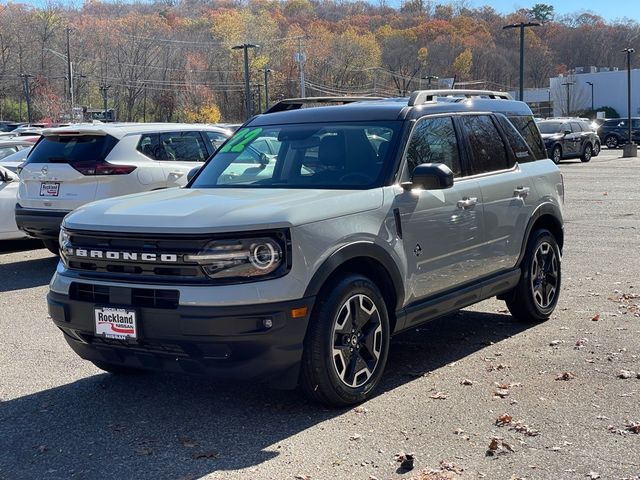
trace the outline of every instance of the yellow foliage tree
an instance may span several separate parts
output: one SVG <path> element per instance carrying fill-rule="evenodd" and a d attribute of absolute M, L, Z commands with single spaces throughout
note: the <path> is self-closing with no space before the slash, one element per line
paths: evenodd
<path fill-rule="evenodd" d="M 221 118 L 221 113 L 219 107 L 213 103 L 209 103 L 198 107 L 190 108 L 185 111 L 185 118 L 188 123 L 218 123 Z"/>
<path fill-rule="evenodd" d="M 466 79 L 469 75 L 471 71 L 473 57 L 472 53 L 470 49 L 466 49 L 458 55 L 454 61 L 452 67 L 454 74 L 462 79 Z"/>

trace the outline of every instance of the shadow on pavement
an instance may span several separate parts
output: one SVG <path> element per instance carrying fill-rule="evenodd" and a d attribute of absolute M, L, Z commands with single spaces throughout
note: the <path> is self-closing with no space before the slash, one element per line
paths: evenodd
<path fill-rule="evenodd" d="M 0 255 L 8 253 L 38 249 L 45 248 L 40 240 L 32 239 L 26 239 L 12 240 L 0 240 Z"/>
<path fill-rule="evenodd" d="M 47 256 L 49 257 L 17 261 L 8 263 L 0 257 L 0 292 L 4 292 L 18 290 L 40 286 L 48 284 L 55 271 L 59 258 L 53 255 Z"/>
<path fill-rule="evenodd" d="M 132 376 L 115 376 L 100 374 L 65 385 L 0 403 L 0 478 L 130 478 L 145 479 L 168 478 L 197 478 L 213 472 L 255 467 L 287 451 L 280 448 L 279 443 L 309 428 L 350 411 L 325 408 L 307 403 L 297 392 L 271 390 L 264 386 L 241 384 L 221 384 L 202 378 L 147 374 Z M 411 381 L 410 372 L 428 372 L 469 355 L 490 343 L 500 341 L 528 328 L 512 321 L 511 316 L 472 312 L 461 312 L 435 321 L 417 330 L 398 336 L 392 343 L 390 361 L 379 394 Z M 258 478 L 249 472 L 246 478 Z"/>

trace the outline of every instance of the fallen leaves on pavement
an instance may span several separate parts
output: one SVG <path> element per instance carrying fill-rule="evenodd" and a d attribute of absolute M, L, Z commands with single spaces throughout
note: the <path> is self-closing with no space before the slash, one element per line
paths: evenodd
<path fill-rule="evenodd" d="M 555 380 L 558 381 L 568 381 L 572 380 L 576 378 L 576 374 L 572 372 L 568 371 L 562 373 L 557 376 Z"/>

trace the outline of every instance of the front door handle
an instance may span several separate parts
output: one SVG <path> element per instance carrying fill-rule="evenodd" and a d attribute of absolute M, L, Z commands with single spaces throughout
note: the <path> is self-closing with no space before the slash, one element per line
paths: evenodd
<path fill-rule="evenodd" d="M 477 198 L 475 197 L 465 197 L 462 199 L 457 201 L 457 207 L 462 210 L 472 209 L 477 203 Z"/>
<path fill-rule="evenodd" d="M 175 177 L 175 178 L 179 178 L 183 176 L 184 176 L 185 173 L 181 171 L 173 171 L 169 173 L 169 175 Z"/>
<path fill-rule="evenodd" d="M 530 191 L 530 187 L 528 187 L 519 186 L 514 189 L 514 197 L 521 198 L 526 198 Z"/>

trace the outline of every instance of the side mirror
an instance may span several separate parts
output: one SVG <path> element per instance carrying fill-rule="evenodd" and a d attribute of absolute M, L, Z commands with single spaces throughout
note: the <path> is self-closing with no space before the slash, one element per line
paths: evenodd
<path fill-rule="evenodd" d="M 573 132 L 570 130 L 564 130 L 563 134 L 564 132 L 564 136 L 565 135 L 571 134 Z"/>
<path fill-rule="evenodd" d="M 193 179 L 200 169 L 202 167 L 194 167 L 188 172 L 187 177 L 187 181 L 189 182 Z"/>
<path fill-rule="evenodd" d="M 454 183 L 454 176 L 452 171 L 447 165 L 439 163 L 426 163 L 416 166 L 411 175 L 411 181 L 402 183 L 401 186 L 406 190 L 417 188 L 428 190 L 433 190 L 446 189 L 452 187 Z"/>

